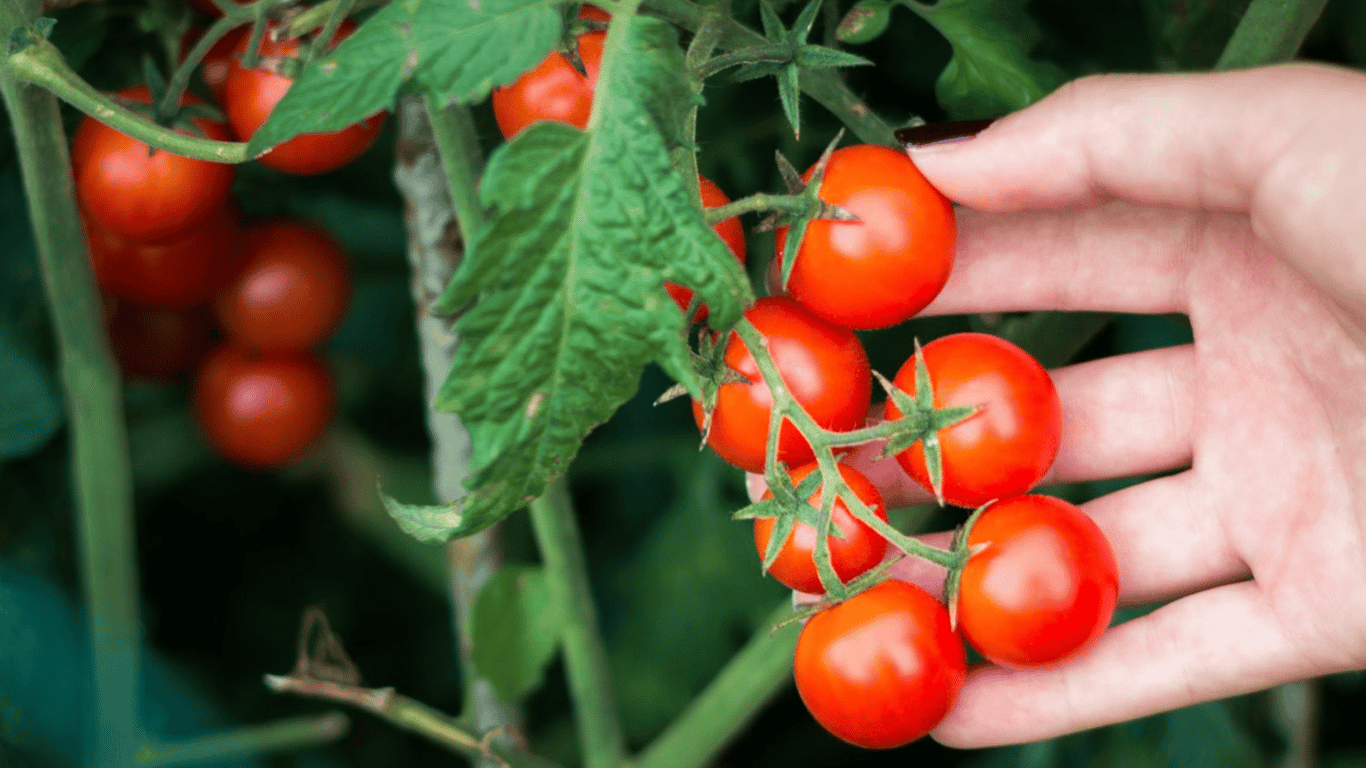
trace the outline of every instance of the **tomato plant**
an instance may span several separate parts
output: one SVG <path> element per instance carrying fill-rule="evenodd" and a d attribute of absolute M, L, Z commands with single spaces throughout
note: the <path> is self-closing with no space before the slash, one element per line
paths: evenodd
<path fill-rule="evenodd" d="M 119 236 L 141 243 L 161 242 L 178 237 L 210 217 L 227 202 L 236 168 L 231 165 L 182 157 L 163 150 L 156 150 L 88 116 L 78 127 L 71 146 L 71 162 L 77 197 L 84 214 Z M 226 125 L 206 118 L 193 118 L 193 128 L 209 138 L 228 142 L 232 137 Z M 144 85 L 119 91 L 117 97 L 131 103 L 151 104 L 151 95 Z M 188 94 L 181 104 L 198 104 L 202 101 Z M 189 134 L 189 128 L 177 125 L 177 130 Z"/>
<path fill-rule="evenodd" d="M 795 399 L 820 426 L 831 431 L 847 431 L 863 425 L 871 397 L 871 372 L 867 354 L 854 332 L 822 321 L 787 296 L 761 297 L 744 315 L 763 336 L 783 381 Z M 718 390 L 706 443 L 730 464 L 750 472 L 763 472 L 772 396 L 744 342 L 732 332 L 725 343 L 724 363 L 748 381 L 724 383 Z M 810 443 L 789 423 L 784 423 L 779 435 L 778 460 L 791 466 L 812 459 Z M 706 419 L 702 403 L 693 401 L 694 421 L 702 428 Z"/>
<path fill-rule="evenodd" d="M 214 95 L 221 101 L 223 94 L 223 87 L 233 60 L 234 51 L 240 46 L 246 46 L 245 38 L 249 37 L 250 29 L 243 27 L 231 31 L 216 41 L 200 62 L 200 73 L 203 81 Z M 189 31 L 181 40 L 180 54 L 183 60 L 192 47 L 202 35 L 204 30 L 196 28 Z"/>
<path fill-rule="evenodd" d="M 831 561 L 837 576 L 845 583 L 881 563 L 887 548 L 887 541 L 870 527 L 852 515 L 842 498 L 837 498 L 832 513 L 832 532 L 828 539 Z M 782 546 L 777 558 L 767 572 L 781 583 L 794 590 L 811 593 L 824 592 L 813 557 L 817 536 L 816 528 L 798 521 Z M 840 463 L 839 473 L 861 501 L 881 519 L 886 520 L 885 506 L 877 489 L 860 471 Z M 755 545 L 761 559 L 767 551 L 775 522 L 773 518 L 755 519 L 754 532 Z M 796 484 L 818 468 L 814 462 L 793 469 L 790 474 L 791 481 Z M 809 499 L 811 506 L 819 508 L 823 484 Z M 772 498 L 772 491 L 766 491 L 763 498 Z"/>
<path fill-rule="evenodd" d="M 793 264 L 785 290 L 823 320 L 856 329 L 886 328 L 908 319 L 929 304 L 946 284 L 953 264 L 956 241 L 956 220 L 951 203 L 925 179 L 905 152 L 877 145 L 857 145 L 840 148 L 831 155 L 820 185 L 820 200 L 835 204 L 858 217 L 858 221 L 814 220 L 808 225 Z M 786 244 L 787 229 L 780 229 L 775 243 L 780 260 Z M 809 184 L 815 172 L 814 166 L 803 177 Z"/>
<path fill-rule="evenodd" d="M 215 297 L 213 304 L 218 321 L 233 340 L 246 347 L 260 349 L 307 349 L 325 340 L 341 321 L 347 309 L 351 293 L 351 271 L 341 246 L 325 231 L 315 225 L 293 220 L 281 220 L 252 225 L 245 240 L 245 262 L 235 276 Z"/>
<path fill-rule="evenodd" d="M 223 106 L 234 132 L 243 141 L 248 141 L 265 122 L 293 83 L 292 79 L 274 70 L 279 65 L 270 60 L 298 56 L 300 49 L 300 39 L 275 40 L 270 36 L 276 27 L 272 24 L 257 50 L 263 60 L 257 67 L 245 68 L 238 57 L 246 52 L 250 42 L 249 36 L 243 36 L 236 45 L 223 81 L 221 96 Z M 296 175 L 317 175 L 341 168 L 359 157 L 377 138 L 387 119 L 387 113 L 380 112 L 335 132 L 301 134 L 274 147 L 258 159 L 263 164 L 281 172 Z M 342 24 L 332 39 L 333 46 L 356 28 L 353 22 Z"/>
<path fill-rule="evenodd" d="M 1100 637 L 1112 618 L 1118 594 L 1119 571 L 1112 549 L 1102 531 L 1081 509 L 1063 500 L 1041 495 L 1024 495 L 993 503 L 980 516 L 969 534 L 968 545 L 977 549 L 962 572 L 957 615 L 961 631 L 969 643 L 985 657 L 1000 665 L 1017 668 L 1030 668 L 1052 664 L 1084 651 Z"/>
<path fill-rule="evenodd" d="M 1023 350 L 1000 337 L 977 333 L 960 333 L 936 339 L 922 348 L 937 408 L 964 406 L 978 408 L 976 414 L 938 433 L 943 469 L 942 496 L 949 503 L 974 508 L 990 500 L 1024 494 L 1043 478 L 1057 454 L 1061 438 L 1062 410 L 1056 389 L 1046 370 Z M 932 488 L 921 442 L 895 457 L 908 474 L 926 488 Z M 893 383 L 907 393 L 915 394 L 915 366 L 913 357 L 900 368 Z M 903 413 L 889 400 L 886 411 L 887 419 L 899 418 Z"/>
<path fill-rule="evenodd" d="M 731 251 L 742 264 L 746 262 L 746 243 L 744 229 L 738 217 L 732 217 L 716 223 L 713 228 Z M 699 184 L 703 208 L 717 207 L 728 204 L 731 200 L 715 183 L 704 177 L 699 177 Z M 685 313 L 693 297 L 693 291 L 687 287 L 666 281 L 664 288 Z M 693 322 L 700 322 L 708 316 L 707 306 L 703 305 L 695 312 Z"/>
<path fill-rule="evenodd" d="M 891 749 L 923 737 L 941 721 L 957 698 L 966 677 L 966 656 L 961 640 L 951 628 L 947 609 L 927 592 L 908 583 L 890 579 L 812 617 L 803 628 L 795 650 L 794 673 L 797 690 L 812 716 L 833 735 L 851 744 L 870 749 Z"/>
<path fill-rule="evenodd" d="M 173 381 L 191 369 L 208 349 L 211 341 L 211 330 L 208 315 L 201 306 L 188 309 L 158 309 L 115 300 L 106 324 L 111 348 L 122 373 L 130 378 L 164 381 Z"/>
<path fill-rule="evenodd" d="M 584 68 L 581 72 L 562 52 L 552 52 L 538 65 L 511 84 L 494 90 L 491 98 L 496 120 L 503 137 L 510 139 L 530 124 L 543 120 L 555 120 L 583 129 L 588 123 L 606 32 L 587 32 L 577 37 L 577 49 Z"/>
<path fill-rule="evenodd" d="M 91 219 L 85 223 L 95 279 L 113 296 L 152 307 L 184 308 L 205 302 L 230 280 L 243 262 L 244 237 L 237 213 L 231 206 L 224 206 L 210 215 L 208 219 L 176 239 L 162 243 L 138 243 L 114 233 Z"/>
<path fill-rule="evenodd" d="M 286 350 L 258 353 L 230 343 L 213 350 L 198 369 L 193 390 L 194 408 L 200 428 L 208 442 L 227 459 L 244 466 L 263 469 L 284 465 L 314 445 L 326 431 L 334 411 L 336 397 L 332 376 L 321 361 L 306 351 Z"/>

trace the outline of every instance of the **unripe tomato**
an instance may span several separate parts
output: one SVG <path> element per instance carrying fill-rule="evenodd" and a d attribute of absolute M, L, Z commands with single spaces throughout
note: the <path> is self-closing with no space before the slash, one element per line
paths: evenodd
<path fill-rule="evenodd" d="M 836 498 L 831 516 L 832 532 L 827 538 L 831 561 L 837 576 L 845 583 L 878 565 L 886 554 L 887 542 L 883 537 L 866 524 L 854 517 L 842 499 Z M 824 593 L 814 559 L 818 530 L 798 521 L 768 572 L 779 582 L 794 590 L 811 593 Z M 886 520 L 885 506 L 878 490 L 863 474 L 849 466 L 839 464 L 839 472 L 858 498 L 880 518 Z M 761 559 L 765 555 L 775 523 L 774 518 L 757 518 L 754 527 L 755 546 Z M 818 465 L 813 462 L 792 470 L 789 477 L 796 486 L 812 472 L 818 470 Z M 809 505 L 819 510 L 823 483 L 809 499 Z M 762 499 L 772 498 L 772 491 L 766 491 Z"/>
<path fill-rule="evenodd" d="M 975 508 L 986 502 L 1026 493 L 1044 477 L 1056 456 L 1061 441 L 1062 409 L 1055 386 L 1046 370 L 1026 352 L 1002 338 L 980 333 L 960 333 L 933 340 L 922 349 L 937 408 L 976 406 L 979 410 L 967 419 L 939 432 L 943 472 L 942 494 L 947 503 Z M 895 456 L 904 470 L 924 488 L 932 489 L 921 442 Z M 893 384 L 910 394 L 915 395 L 915 361 L 912 357 L 899 369 Z M 890 399 L 885 409 L 888 420 L 903 415 Z"/>
<path fill-rule="evenodd" d="M 904 745 L 924 736 L 942 720 L 957 699 L 966 677 L 966 654 L 957 634 L 951 628 L 947 610 L 930 594 L 911 584 L 893 580 L 881 583 L 811 618 L 802 629 L 795 649 L 794 676 L 798 692 L 813 717 L 833 735 L 853 745 L 871 749 L 887 749 Z"/>
<path fill-rule="evenodd" d="M 873 329 L 891 326 L 907 320 L 930 303 L 946 284 L 953 264 L 956 244 L 956 219 L 951 203 L 925 179 L 906 153 L 878 145 L 854 145 L 835 150 L 829 161 L 820 188 L 820 198 L 855 214 L 859 221 L 813 220 L 807 228 L 789 278 L 786 292 L 826 321 L 854 329 Z M 785 248 L 787 228 L 777 231 L 776 246 L 779 260 Z M 814 166 L 803 177 L 809 182 L 814 173 Z"/>
<path fill-rule="evenodd" d="M 315 175 L 335 170 L 348 164 L 365 152 L 378 136 L 387 118 L 387 113 L 379 112 L 357 123 L 335 132 L 299 135 L 275 147 L 258 159 L 263 164 L 276 170 L 293 175 Z M 291 79 L 268 68 L 266 60 L 251 70 L 243 67 L 238 56 L 246 53 L 251 38 L 245 35 L 236 47 L 223 85 L 222 98 L 224 109 L 234 131 L 244 141 L 248 141 L 265 122 L 293 83 Z M 300 53 L 299 39 L 274 41 L 271 37 L 277 26 L 271 23 L 258 51 L 264 57 L 294 57 Z M 355 30 L 356 24 L 348 20 L 342 24 L 331 41 L 334 45 Z"/>
<path fill-rule="evenodd" d="M 141 244 L 117 235 L 92 220 L 86 219 L 86 230 L 94 275 L 98 283 L 113 296 L 147 306 L 170 309 L 185 308 L 205 302 L 230 280 L 243 263 L 244 235 L 234 207 L 227 205 L 212 214 L 208 219 L 177 238 L 165 243 Z"/>
<path fill-rule="evenodd" d="M 713 228 L 740 262 L 744 264 L 746 260 L 746 244 L 744 231 L 738 216 L 729 218 L 717 223 Z M 718 207 L 730 203 L 730 199 L 720 188 L 707 178 L 699 176 L 699 182 L 702 204 L 704 208 Z M 665 282 L 664 288 L 684 312 L 692 300 L 694 292 L 689 288 L 670 282 Z M 702 322 L 710 312 L 704 303 L 698 309 L 693 319 L 694 322 Z"/>
<path fill-rule="evenodd" d="M 820 427 L 835 431 L 847 431 L 863 426 L 871 397 L 871 369 L 864 347 L 853 331 L 821 321 L 787 296 L 761 298 L 743 315 L 767 339 L 769 350 L 782 379 L 794 398 Z M 719 388 L 707 443 L 722 458 L 746 472 L 763 472 L 772 396 L 750 352 L 733 330 L 726 339 L 724 363 L 749 381 L 725 383 Z M 790 466 L 810 461 L 814 456 L 810 445 L 793 425 L 785 421 L 779 434 L 778 460 Z M 705 423 L 702 403 L 693 401 L 693 412 L 699 428 Z"/>
<path fill-rule="evenodd" d="M 583 73 L 576 69 L 567 57 L 558 51 L 553 51 L 535 68 L 525 73 L 510 85 L 493 89 L 492 103 L 497 124 L 504 137 L 510 139 L 530 124 L 543 120 L 554 120 L 582 129 L 586 127 L 591 110 L 593 93 L 599 71 L 606 32 L 583 33 L 577 37 L 578 51 L 584 67 Z"/>
<path fill-rule="evenodd" d="M 194 406 L 201 430 L 210 444 L 222 455 L 237 464 L 255 468 L 274 468 L 290 461 L 315 444 L 328 428 L 335 406 L 336 397 L 332 377 L 322 362 L 310 353 L 290 350 L 254 353 L 233 344 L 224 344 L 211 353 L 200 367 L 193 389 Z"/>
<path fill-rule="evenodd" d="M 1053 664 L 1086 650 L 1098 639 L 1111 622 L 1118 595 L 1118 566 L 1108 541 L 1097 525 L 1079 508 L 1057 498 L 1029 494 L 994 503 L 981 514 L 969 534 L 968 545 L 977 548 L 962 572 L 957 616 L 962 634 L 975 649 L 994 663 L 1015 668 L 1032 668 Z"/>
<path fill-rule="evenodd" d="M 351 271 L 340 245 L 325 231 L 314 225 L 298 221 L 277 221 L 251 226 L 246 237 L 246 261 L 236 275 L 215 297 L 214 308 L 220 324 L 232 340 L 245 347 L 259 349 L 307 349 L 325 340 L 342 320 L 348 307 L 351 291 Z"/>
<path fill-rule="evenodd" d="M 85 215 L 117 235 L 141 243 L 163 242 L 179 237 L 221 209 L 227 201 L 235 173 L 233 165 L 188 158 L 162 150 L 150 150 L 146 143 L 135 140 L 88 116 L 80 124 L 72 141 L 71 158 L 76 194 Z M 192 122 L 207 138 L 223 141 L 233 140 L 227 125 L 200 116 Z M 151 104 L 151 94 L 144 85 L 119 91 L 115 96 L 136 103 Z M 188 93 L 181 104 L 203 103 Z M 185 127 L 176 127 L 180 133 L 191 133 Z"/>

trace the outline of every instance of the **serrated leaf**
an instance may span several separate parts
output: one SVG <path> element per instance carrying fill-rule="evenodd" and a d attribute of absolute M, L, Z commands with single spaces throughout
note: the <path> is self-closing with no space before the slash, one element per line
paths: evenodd
<path fill-rule="evenodd" d="M 381 492 L 380 496 L 387 512 L 398 524 L 401 530 L 419 541 L 443 541 L 454 536 L 468 535 L 496 522 L 500 518 L 469 518 L 465 515 L 462 500 L 449 505 L 419 505 L 400 502 Z"/>
<path fill-rule="evenodd" d="M 5 371 L 0 377 L 0 460 L 28 455 L 46 443 L 61 425 L 63 420 L 61 404 L 51 382 L 29 353 L 12 341 L 0 327 L 0 371 Z"/>
<path fill-rule="evenodd" d="M 1033 60 L 1027 55 L 1040 36 L 1038 27 L 1025 11 L 1026 0 L 941 0 L 932 5 L 907 1 L 908 6 L 937 29 L 952 46 L 953 56 L 936 83 L 936 93 L 941 105 L 953 119 L 996 117 L 1024 107 L 1041 98 L 1062 82 L 1062 71 L 1054 65 Z"/>
<path fill-rule="evenodd" d="M 481 589 L 473 607 L 471 623 L 472 646 L 471 659 L 481 675 L 488 679 L 503 701 L 516 701 L 539 687 L 546 669 L 558 648 L 563 624 L 563 615 L 553 600 L 547 576 L 539 567 L 507 566 L 495 573 Z"/>
<path fill-rule="evenodd" d="M 449 308 L 477 300 L 456 325 L 461 340 L 450 375 L 435 400 L 436 408 L 459 414 L 474 444 L 467 496 L 460 501 L 460 532 L 498 520 L 543 492 L 546 482 L 563 473 L 585 436 L 635 393 L 643 366 L 654 361 L 696 397 L 701 393 L 684 335 L 685 317 L 661 286 L 664 280 L 688 285 L 710 308 L 712 325 L 723 329 L 734 322 L 752 297 L 744 269 L 706 223 L 689 188 L 671 165 L 668 144 L 684 114 L 676 106 L 654 111 L 647 105 L 682 104 L 694 97 L 674 31 L 660 20 L 638 17 L 615 19 L 608 37 L 587 133 L 559 123 L 536 123 L 492 154 L 480 188 L 492 218 L 474 239 L 441 303 Z"/>
<path fill-rule="evenodd" d="M 385 5 L 332 51 L 310 62 L 249 144 L 249 153 L 259 152 L 299 134 L 336 131 L 392 107 L 400 89 L 415 87 L 438 103 L 470 103 L 484 99 L 493 87 L 511 82 L 544 59 L 562 35 L 562 20 L 554 7 L 529 0 L 406 0 Z"/>

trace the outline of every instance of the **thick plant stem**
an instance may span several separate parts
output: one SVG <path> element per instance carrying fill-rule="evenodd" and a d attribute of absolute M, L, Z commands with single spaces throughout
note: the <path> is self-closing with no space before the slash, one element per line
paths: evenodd
<path fill-rule="evenodd" d="M 100 302 L 90 268 L 88 253 L 73 192 L 69 157 L 56 98 L 46 91 L 23 85 L 8 67 L 0 69 L 0 86 L 13 131 L 52 318 L 60 350 L 60 367 L 68 413 L 74 469 L 77 525 L 93 663 L 95 697 L 91 766 L 134 766 L 140 737 L 138 714 L 140 621 L 131 481 L 119 380 L 104 334 Z M 0 26 L 8 30 L 26 23 L 12 3 L 0 4 Z"/>
<path fill-rule="evenodd" d="M 623 737 L 610 684 L 607 661 L 596 615 L 578 526 L 565 483 L 562 479 L 550 483 L 545 493 L 529 505 L 533 526 L 555 604 L 563 607 L 565 618 L 562 640 L 562 647 L 585 767 L 590 768 L 615 768 L 623 763 L 625 751 Z"/>
<path fill-rule="evenodd" d="M 791 605 L 784 605 L 775 611 L 702 693 L 691 702 L 689 706 L 641 755 L 637 763 L 638 768 L 700 768 L 713 762 L 717 755 L 736 734 L 740 733 L 769 700 L 791 680 L 793 655 L 799 628 L 791 624 L 775 630 L 780 623 L 793 617 Z"/>
<path fill-rule="evenodd" d="M 469 109 L 462 105 L 452 105 L 444 108 L 427 98 L 425 102 L 427 118 L 431 124 L 437 152 L 446 177 L 448 198 L 463 243 L 470 243 L 485 220 L 484 210 L 478 199 L 477 184 L 480 163 L 479 146 Z M 441 288 L 451 275 L 446 273 Z"/>
<path fill-rule="evenodd" d="M 416 323 L 426 377 L 427 401 L 431 402 L 449 372 L 458 342 L 449 319 L 436 316 L 431 311 L 462 256 L 464 217 L 475 214 L 452 204 L 452 197 L 460 197 L 468 204 L 474 196 L 473 171 L 478 159 L 465 149 L 459 116 L 451 117 L 415 96 L 401 100 L 397 114 L 399 141 L 395 181 L 406 202 L 412 292 L 417 311 Z M 463 716 L 470 728 L 480 733 L 523 726 L 519 709 L 511 702 L 502 701 L 489 681 L 477 674 L 470 652 L 472 641 L 469 618 L 478 592 L 502 564 L 497 525 L 477 534 L 451 542 L 446 548 L 450 567 L 449 589 L 459 656 L 465 680 L 465 703 Z M 428 409 L 427 422 L 431 437 L 435 492 L 440 502 L 450 502 L 464 494 L 463 484 L 471 456 L 470 438 L 457 416 Z M 497 765 L 491 758 L 480 758 L 480 765 Z M 453 178 L 464 180 L 457 192 Z"/>
<path fill-rule="evenodd" d="M 1215 66 L 1215 70 L 1229 70 L 1259 66 L 1290 60 L 1296 54 L 1309 32 L 1327 4 L 1327 0 L 1252 0 Z"/>

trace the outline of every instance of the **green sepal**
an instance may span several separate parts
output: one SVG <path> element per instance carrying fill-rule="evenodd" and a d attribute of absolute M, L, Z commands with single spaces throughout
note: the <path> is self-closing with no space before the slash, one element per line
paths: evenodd
<path fill-rule="evenodd" d="M 766 575 L 778 557 L 797 524 L 795 517 L 788 514 L 779 514 L 774 520 L 774 525 L 771 531 L 761 563 L 762 570 Z"/>

